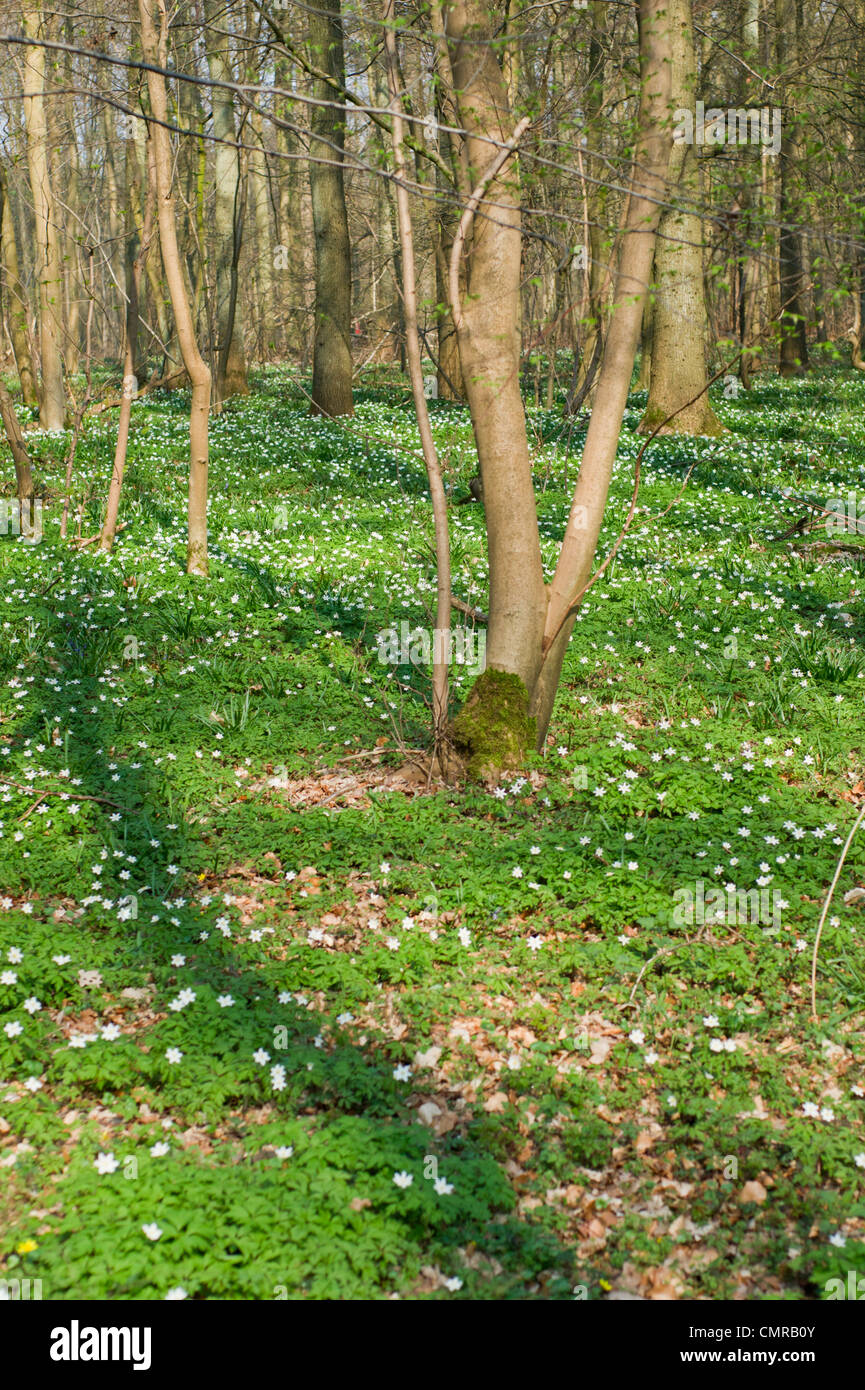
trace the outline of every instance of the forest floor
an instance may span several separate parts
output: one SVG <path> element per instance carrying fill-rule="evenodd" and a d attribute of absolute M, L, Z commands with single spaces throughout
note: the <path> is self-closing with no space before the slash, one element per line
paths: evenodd
<path fill-rule="evenodd" d="M 45 503 L 40 544 L 0 536 L 0 1276 L 41 1278 L 44 1298 L 824 1298 L 827 1279 L 865 1273 L 865 827 L 853 840 L 823 935 L 818 968 L 819 1023 L 810 1021 L 810 964 L 822 901 L 865 794 L 865 537 L 815 530 L 778 539 L 814 502 L 865 491 L 865 380 L 826 366 L 801 382 L 760 376 L 747 396 L 714 402 L 731 432 L 716 440 L 658 439 L 645 452 L 637 522 L 577 622 L 546 754 L 493 790 L 428 785 L 420 753 L 428 741 L 428 672 L 379 660 L 379 633 L 431 624 L 435 585 L 431 519 L 409 396 L 371 378 L 350 421 L 313 421 L 286 374 L 270 370 L 212 425 L 209 580 L 184 576 L 187 396 L 163 395 L 135 405 L 120 538 L 111 558 L 58 540 L 66 436 L 30 435 Z M 560 410 L 528 410 L 544 556 L 554 563 L 586 427 L 563 425 Z M 81 437 L 74 476 L 86 538 L 99 529 L 117 423 L 107 411 Z M 478 504 L 453 508 L 454 593 L 484 608 L 483 513 Z M 449 483 L 465 495 L 474 457 L 466 411 L 436 403 L 433 419 Z M 643 395 L 631 396 L 601 549 L 614 541 L 630 500 Z M 763 893 L 759 920 L 732 891 Z"/>

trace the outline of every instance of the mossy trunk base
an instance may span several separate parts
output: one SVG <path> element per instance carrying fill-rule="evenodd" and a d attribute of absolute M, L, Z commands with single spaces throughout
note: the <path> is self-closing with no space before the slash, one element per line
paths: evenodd
<path fill-rule="evenodd" d="M 659 404 L 649 401 L 644 415 L 636 429 L 640 435 L 650 434 L 670 416 L 669 422 L 659 430 L 659 435 L 702 436 L 717 437 L 728 432 L 713 410 L 706 397 L 683 409 L 677 410 L 675 404 Z"/>
<path fill-rule="evenodd" d="M 463 708 L 452 723 L 450 732 L 454 747 L 464 762 L 467 775 L 471 780 L 484 781 L 497 780 L 503 771 L 521 769 L 530 753 L 534 750 L 536 721 L 528 713 L 529 695 L 521 679 L 516 675 L 488 668 L 476 681 Z"/>

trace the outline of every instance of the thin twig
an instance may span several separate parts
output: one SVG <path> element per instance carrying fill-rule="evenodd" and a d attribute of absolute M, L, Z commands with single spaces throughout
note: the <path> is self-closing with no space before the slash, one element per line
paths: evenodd
<path fill-rule="evenodd" d="M 488 621 L 488 616 L 484 611 L 465 602 L 451 593 L 450 601 L 453 608 L 476 621 L 486 624 Z"/>
<path fill-rule="evenodd" d="M 811 979 L 811 996 L 812 1022 L 818 1022 L 816 998 L 816 977 L 819 948 L 823 929 L 831 901 L 843 866 L 849 849 L 856 831 L 865 817 L 865 804 L 864 802 L 858 816 L 848 836 L 837 865 L 822 911 L 815 940 L 812 958 Z"/>
<path fill-rule="evenodd" d="M 57 790 L 46 789 L 42 791 L 40 799 L 49 796 L 60 796 L 75 800 L 88 800 L 107 804 L 132 815 L 131 809 L 105 797 L 78 793 L 77 791 Z M 0 776 L 0 783 L 13 787 L 18 790 L 27 793 L 31 793 L 37 789 Z"/>

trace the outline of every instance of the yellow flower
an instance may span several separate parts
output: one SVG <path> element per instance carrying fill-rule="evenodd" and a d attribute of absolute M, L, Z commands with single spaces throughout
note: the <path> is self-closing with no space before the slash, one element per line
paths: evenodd
<path fill-rule="evenodd" d="M 601 1288 L 606 1292 L 610 1292 L 612 1285 L 605 1280 L 601 1278 L 599 1282 Z"/>
<path fill-rule="evenodd" d="M 28 1239 L 18 1244 L 16 1250 L 19 1255 L 26 1255 L 35 1251 L 38 1247 L 37 1243 L 31 1239 Z"/>

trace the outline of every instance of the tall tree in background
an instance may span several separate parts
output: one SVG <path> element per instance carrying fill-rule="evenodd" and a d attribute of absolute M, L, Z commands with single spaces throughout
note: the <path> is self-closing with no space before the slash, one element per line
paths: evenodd
<path fill-rule="evenodd" d="M 0 266 L 2 266 L 4 295 L 3 300 L 15 362 L 18 373 L 23 403 L 28 406 L 38 406 L 38 397 L 30 347 L 27 318 L 27 294 L 20 278 L 15 226 L 4 171 L 0 166 L 0 202 L 2 209 L 0 216 Z"/>
<path fill-rule="evenodd" d="M 808 366 L 806 323 L 803 309 L 804 249 L 802 233 L 798 224 L 800 145 L 799 124 L 790 99 L 790 73 L 799 63 L 799 42 L 802 24 L 801 0 L 775 0 L 778 82 L 776 100 L 782 111 L 782 135 L 779 164 L 779 269 L 781 337 L 779 359 L 779 373 L 785 377 L 801 374 Z"/>
<path fill-rule="evenodd" d="M 660 222 L 654 260 L 654 300 L 651 313 L 652 365 L 648 403 L 639 430 L 649 434 L 661 425 L 661 432 L 692 435 L 717 435 L 724 432 L 708 398 L 706 363 L 707 316 L 704 285 L 702 222 L 698 213 L 700 188 L 697 149 L 693 142 L 673 145 L 669 172 L 671 204 L 664 209 Z M 675 109 L 695 110 L 696 70 L 691 0 L 667 0 L 671 48 L 671 99 Z"/>
<path fill-rule="evenodd" d="M 183 361 L 192 385 L 190 416 L 190 471 L 189 476 L 187 573 L 207 575 L 208 421 L 211 391 L 211 373 L 199 350 L 178 246 L 173 187 L 173 162 L 168 126 L 167 94 L 164 73 L 167 64 L 168 26 L 165 0 L 138 0 L 144 59 L 150 66 L 147 75 L 151 112 L 150 131 L 157 198 L 157 219 L 164 272 L 170 295 Z M 159 15 L 159 31 L 156 27 L 155 14 Z"/>
<path fill-rule="evenodd" d="M 241 164 L 241 151 L 237 141 L 233 94 L 222 84 L 234 81 L 229 36 L 224 32 L 227 19 L 223 0 L 205 0 L 205 37 L 209 72 L 214 81 L 211 93 L 215 170 L 214 228 L 216 235 L 216 375 L 214 397 L 217 404 L 231 396 L 248 393 L 247 369 L 243 350 L 241 314 L 238 299 L 238 264 L 241 248 L 245 186 Z"/>
<path fill-rule="evenodd" d="M 248 156 L 248 186 L 256 241 L 254 266 L 255 272 L 256 305 L 259 330 L 258 355 L 266 360 L 276 343 L 280 341 L 273 313 L 275 298 L 273 270 L 276 241 L 271 229 L 270 197 L 266 151 L 264 146 L 263 125 L 260 113 L 253 112 L 250 122 L 250 141 L 254 147 Z"/>
<path fill-rule="evenodd" d="M 63 55 L 65 84 L 67 88 L 63 101 L 66 131 L 66 185 L 64 201 L 73 218 L 63 218 L 65 232 L 63 252 L 65 315 L 64 360 L 67 373 L 71 376 L 79 371 L 80 343 L 80 303 L 78 277 L 78 228 L 76 216 L 81 203 L 80 163 L 75 98 L 76 78 L 73 53 L 68 52 Z M 65 42 L 74 44 L 74 16 L 68 14 L 65 25 Z M 109 128 L 106 120 L 106 135 Z"/>
<path fill-rule="evenodd" d="M 352 268 L 344 182 L 345 114 L 338 106 L 333 83 L 345 87 L 345 70 L 342 29 L 339 0 L 318 0 L 317 6 L 309 9 L 308 38 L 311 65 L 321 74 L 312 80 L 313 103 L 310 114 L 310 182 L 315 244 L 315 318 L 312 397 L 312 412 L 333 416 L 352 414 L 351 300 Z"/>
<path fill-rule="evenodd" d="M 418 322 L 418 304 L 414 239 L 406 172 L 402 103 L 405 95 L 400 83 L 398 52 L 393 22 L 395 6 L 394 0 L 384 0 L 385 44 L 395 176 L 395 194 L 401 253 L 402 287 L 406 333 L 406 351 L 415 409 L 426 467 L 434 518 L 437 580 L 436 629 L 439 647 L 433 658 L 433 725 L 436 752 L 440 755 L 445 738 L 448 715 L 448 653 L 440 648 L 451 625 L 451 572 L 447 505 L 441 470 L 432 431 L 424 390 L 422 358 Z"/>
<path fill-rule="evenodd" d="M 464 199 L 470 194 L 463 141 L 458 131 L 459 121 L 449 49 L 445 38 L 443 12 L 438 0 L 431 0 L 430 16 L 435 48 L 433 123 L 430 132 L 451 172 L 450 185 L 445 179 L 441 168 L 436 167 L 436 184 L 438 196 L 433 233 L 436 277 L 437 377 L 438 395 L 444 399 L 465 400 L 466 394 L 462 374 L 458 341 L 448 294 L 448 280 L 451 251 L 459 222 L 459 208 L 453 198 L 455 188 Z M 465 290 L 464 272 L 461 266 L 460 292 Z"/>
<path fill-rule="evenodd" d="M 49 169 L 47 126 L 45 108 L 45 50 L 38 42 L 24 47 L 22 73 L 29 178 L 36 230 L 34 246 L 38 290 L 41 372 L 40 424 L 47 430 L 62 430 L 65 422 L 65 401 L 61 349 L 62 278 L 57 226 Z M 40 7 L 28 4 L 23 13 L 24 32 L 31 39 L 43 38 L 43 17 Z"/>
<path fill-rule="evenodd" d="M 30 461 L 12 397 L 0 375 L 0 417 L 13 460 L 16 477 L 16 495 L 20 502 L 30 499 L 33 492 L 33 482 Z M 8 199 L 3 169 L 0 169 L 0 228 L 5 228 Z"/>
<path fill-rule="evenodd" d="M 603 349 L 604 288 L 609 282 L 608 262 L 611 246 L 603 231 L 609 191 L 604 177 L 605 163 L 603 159 L 606 95 L 606 60 L 605 45 L 607 36 L 608 8 L 605 0 L 592 0 L 590 11 L 591 32 L 588 55 L 588 88 L 585 101 L 585 155 L 583 168 L 584 198 L 584 247 L 587 259 L 587 303 L 581 326 L 582 342 L 572 391 L 569 395 L 568 410 L 573 412 L 585 401 L 592 402 Z"/>
<path fill-rule="evenodd" d="M 141 173 L 131 127 L 136 123 L 130 121 L 124 132 L 126 136 L 125 164 L 128 205 L 125 256 L 126 307 L 124 341 L 124 376 L 114 460 L 104 520 L 98 547 L 108 553 L 113 547 L 117 526 L 121 491 L 126 463 L 132 403 L 138 388 L 137 368 L 140 319 L 139 312 L 143 269 L 153 232 L 153 187 L 148 185 L 145 209 L 141 210 Z"/>

